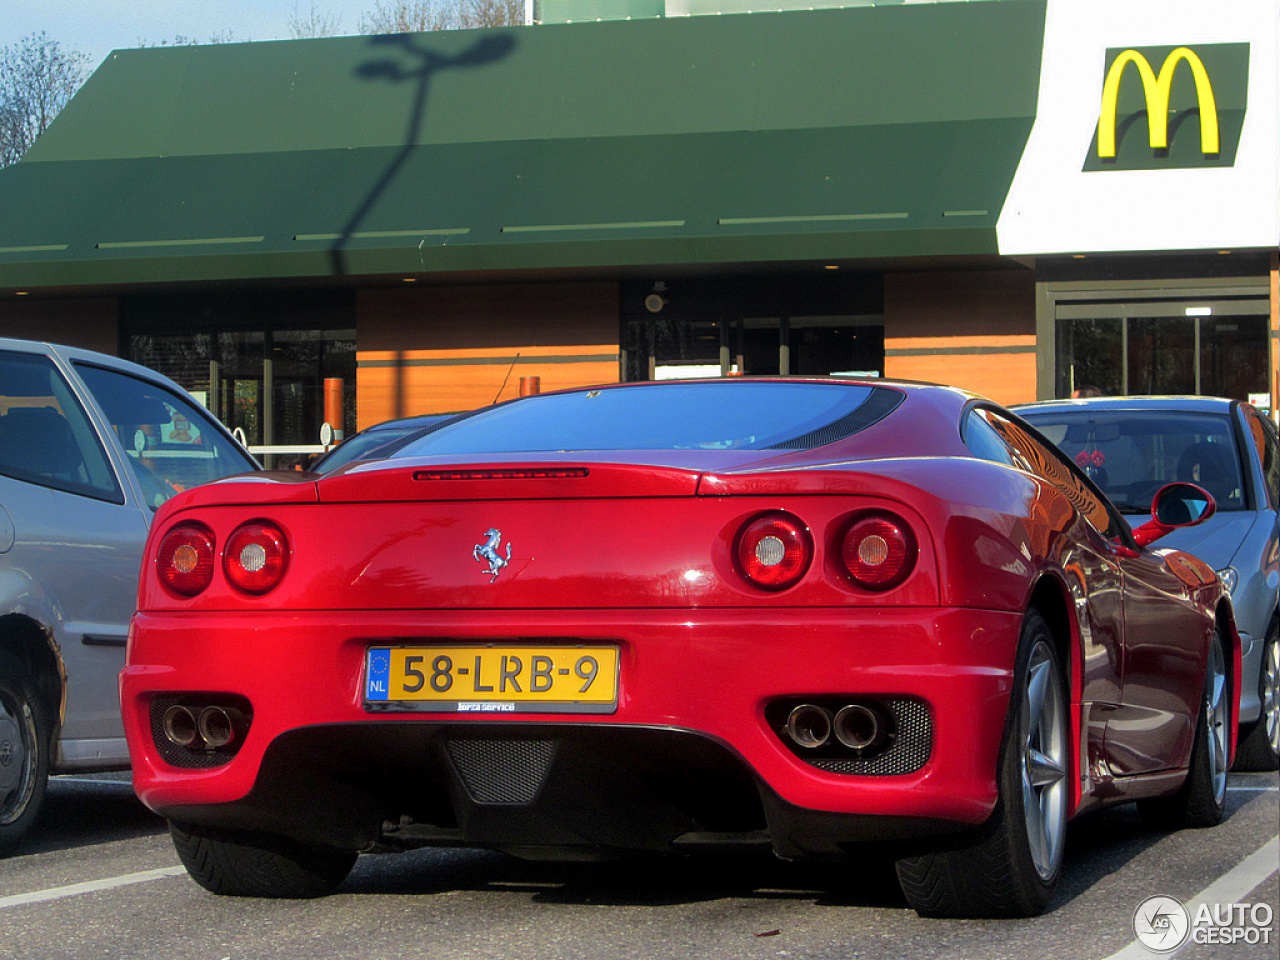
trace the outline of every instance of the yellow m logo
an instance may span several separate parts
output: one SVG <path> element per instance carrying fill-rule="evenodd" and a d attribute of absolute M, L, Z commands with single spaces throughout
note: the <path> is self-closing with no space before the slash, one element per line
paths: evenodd
<path fill-rule="evenodd" d="M 1137 68 L 1143 85 L 1147 108 L 1150 145 L 1152 149 L 1166 149 L 1168 145 L 1169 100 L 1175 69 L 1185 60 L 1193 74 L 1199 105 L 1202 154 L 1215 154 L 1219 152 L 1219 127 L 1216 103 L 1208 74 L 1199 57 L 1187 47 L 1178 47 L 1168 54 L 1157 77 L 1145 55 L 1130 48 L 1119 55 L 1108 70 L 1104 84 L 1098 134 L 1098 157 L 1108 159 L 1116 157 L 1116 119 L 1119 88 L 1126 67 L 1131 63 Z"/>

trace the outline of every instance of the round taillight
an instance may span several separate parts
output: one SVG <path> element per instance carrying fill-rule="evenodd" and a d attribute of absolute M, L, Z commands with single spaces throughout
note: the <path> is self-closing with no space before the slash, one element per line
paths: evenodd
<path fill-rule="evenodd" d="M 867 589 L 884 590 L 900 584 L 912 570 L 917 556 L 917 547 L 909 527 L 899 518 L 886 514 L 872 514 L 856 520 L 845 534 L 841 548 L 841 556 L 846 569 L 856 584 Z"/>
<path fill-rule="evenodd" d="M 739 565 L 745 577 L 755 585 L 770 590 L 781 590 L 792 586 L 802 578 L 808 568 L 813 553 L 811 538 L 800 520 L 785 514 L 775 513 L 758 517 L 747 524 L 738 536 L 737 555 Z"/>
<path fill-rule="evenodd" d="M 214 539 L 212 533 L 201 525 L 186 523 L 174 527 L 161 540 L 156 559 L 158 573 L 162 581 L 169 589 L 184 596 L 195 596 L 210 585 L 214 568 Z"/>
<path fill-rule="evenodd" d="M 228 540 L 224 552 L 224 570 L 229 581 L 239 590 L 256 595 L 264 594 L 274 588 L 284 575 L 288 561 L 288 543 L 280 528 L 265 522 L 251 522 L 238 528 Z"/>

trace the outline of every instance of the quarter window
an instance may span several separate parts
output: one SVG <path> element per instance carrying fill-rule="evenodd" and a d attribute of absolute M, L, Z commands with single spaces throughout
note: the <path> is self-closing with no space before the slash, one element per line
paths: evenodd
<path fill-rule="evenodd" d="M 972 409 L 967 419 L 964 434 L 964 441 L 969 450 L 978 458 L 1011 466 L 1020 466 L 1015 461 L 1010 449 L 1000 435 L 979 409 Z"/>
<path fill-rule="evenodd" d="M 1020 427 L 989 409 L 979 408 L 975 412 L 979 413 L 1012 450 L 1022 467 L 1058 489 L 1097 530 L 1108 536 L 1117 536 L 1117 523 L 1105 500 L 1094 492 L 1078 471 L 1067 462 L 1058 451 L 1044 444 Z"/>

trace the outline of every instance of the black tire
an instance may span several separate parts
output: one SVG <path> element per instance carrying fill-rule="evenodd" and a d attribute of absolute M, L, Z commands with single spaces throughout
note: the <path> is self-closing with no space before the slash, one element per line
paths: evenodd
<path fill-rule="evenodd" d="M 46 708 L 29 677 L 19 674 L 12 660 L 0 657 L 0 855 L 6 855 L 18 845 L 34 824 L 46 793 L 53 725 Z"/>
<path fill-rule="evenodd" d="M 1060 878 L 1065 837 L 1069 786 L 1069 717 L 1066 687 L 1051 633 L 1041 614 L 1031 609 L 1024 620 L 1014 671 L 1014 690 L 1005 727 L 998 773 L 999 798 L 993 815 L 966 846 L 897 861 L 899 883 L 909 904 L 923 917 L 1026 917 L 1044 911 Z"/>
<path fill-rule="evenodd" d="M 1233 687 L 1220 633 L 1215 631 L 1208 654 L 1202 695 L 1186 779 L 1176 794 L 1139 801 L 1139 812 L 1150 825 L 1163 829 L 1214 826 L 1221 821 L 1225 812 L 1229 731 Z"/>
<path fill-rule="evenodd" d="M 1280 618 L 1273 616 L 1265 638 L 1259 680 L 1259 695 L 1262 706 L 1261 716 L 1255 721 L 1242 729 L 1233 770 L 1245 772 L 1265 772 L 1280 769 Z"/>
<path fill-rule="evenodd" d="M 294 899 L 314 898 L 332 893 L 349 873 L 357 857 L 356 852 L 303 844 L 285 837 L 187 825 L 169 821 L 170 833 L 180 859 L 192 878 L 204 888 L 216 894 L 230 896 Z"/>

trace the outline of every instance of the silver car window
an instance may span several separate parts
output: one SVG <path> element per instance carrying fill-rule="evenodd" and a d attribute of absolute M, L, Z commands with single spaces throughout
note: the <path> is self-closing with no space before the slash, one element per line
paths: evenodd
<path fill-rule="evenodd" d="M 1029 422 L 1070 457 L 1101 488 L 1123 513 L 1143 515 L 1149 513 L 1153 496 L 1165 484 L 1176 481 L 1197 483 L 1214 495 L 1219 511 L 1243 510 L 1246 506 L 1240 460 L 1229 418 L 1225 416 L 1165 410 L 1093 410 L 1082 408 L 1068 411 L 1023 412 Z"/>
<path fill-rule="evenodd" d="M 215 426 L 210 416 L 187 398 L 156 383 L 88 363 L 76 363 L 76 369 L 114 429 L 143 490 L 146 502 L 153 510 L 180 491 L 233 474 L 255 470 L 253 460 Z"/>
<path fill-rule="evenodd" d="M 0 351 L 0 475 L 104 501 L 124 503 L 123 493 L 96 433 L 66 380 L 48 357 L 24 353 Z"/>
<path fill-rule="evenodd" d="M 1265 497 L 1272 511 L 1280 507 L 1280 453 L 1277 442 L 1277 432 L 1274 424 L 1255 410 L 1249 410 L 1247 415 L 1250 437 L 1255 447 L 1264 478 Z"/>

